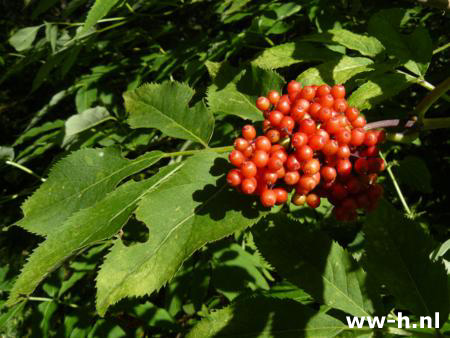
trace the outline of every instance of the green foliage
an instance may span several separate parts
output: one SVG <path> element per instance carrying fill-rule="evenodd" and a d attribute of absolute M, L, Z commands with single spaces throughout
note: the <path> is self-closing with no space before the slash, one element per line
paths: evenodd
<path fill-rule="evenodd" d="M 240 194 L 227 185 L 225 175 L 230 168 L 226 157 L 243 125 L 253 121 L 258 130 L 265 115 L 254 106 L 257 98 L 296 79 L 304 85 L 345 84 L 349 103 L 363 111 L 368 123 L 383 119 L 410 119 L 426 94 L 445 79 L 449 58 L 445 16 L 440 10 L 385 0 L 373 2 L 312 0 L 308 1 L 251 0 L 225 1 L 119 1 L 115 0 L 23 1 L 3 6 L 0 52 L 0 337 L 176 337 L 246 336 L 265 337 L 386 337 L 418 335 L 413 329 L 348 329 L 345 317 L 408 313 L 412 323 L 419 323 L 419 316 L 440 313 L 441 328 L 420 331 L 431 336 L 448 336 L 450 250 L 448 216 L 450 181 L 449 139 L 445 130 L 421 131 L 421 120 L 410 130 L 420 134 L 413 144 L 385 142 L 380 148 L 387 159 L 390 171 L 379 176 L 386 198 L 373 212 L 349 223 L 336 222 L 331 213 L 331 204 L 325 201 L 316 209 L 291 205 L 270 210 L 261 207 L 257 197 Z M 449 103 L 447 92 L 432 104 L 425 117 L 446 119 Z M 399 135 L 404 128 L 390 129 Z"/>

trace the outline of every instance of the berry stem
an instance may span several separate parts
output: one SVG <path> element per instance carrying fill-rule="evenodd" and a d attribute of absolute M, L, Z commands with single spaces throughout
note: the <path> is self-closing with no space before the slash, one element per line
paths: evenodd
<path fill-rule="evenodd" d="M 5 164 L 12 166 L 25 172 L 35 177 L 41 181 L 41 182 L 45 182 L 47 180 L 43 178 L 30 169 L 20 164 L 13 161 L 8 160 L 4 162 L 6 163 Z"/>
<path fill-rule="evenodd" d="M 449 77 L 440 84 L 433 90 L 416 106 L 415 113 L 418 117 L 420 122 L 424 122 L 425 115 L 428 110 L 433 104 L 435 102 L 447 92 L 450 88 L 450 77 Z"/>
<path fill-rule="evenodd" d="M 395 176 L 392 171 L 391 166 L 387 165 L 386 167 L 395 189 L 404 208 L 408 217 L 412 218 L 412 213 L 401 190 Z M 383 154 L 380 151 L 380 156 L 387 164 L 387 162 Z"/>
<path fill-rule="evenodd" d="M 191 150 L 181 151 L 169 153 L 164 154 L 163 157 L 169 157 L 186 156 L 193 155 L 201 152 L 208 151 L 209 151 L 217 153 L 225 153 L 233 150 L 233 146 L 228 146 L 224 147 L 220 147 L 203 149 Z"/>

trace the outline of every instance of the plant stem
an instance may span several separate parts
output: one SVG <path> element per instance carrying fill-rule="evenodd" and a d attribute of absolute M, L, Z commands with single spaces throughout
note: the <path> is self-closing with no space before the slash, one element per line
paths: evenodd
<path fill-rule="evenodd" d="M 226 146 L 224 147 L 209 148 L 203 149 L 191 150 L 181 151 L 169 153 L 164 154 L 163 157 L 170 157 L 185 156 L 194 155 L 201 152 L 210 151 L 217 153 L 225 153 L 233 150 L 233 146 Z"/>
<path fill-rule="evenodd" d="M 400 70 L 396 70 L 397 73 L 405 75 L 408 78 L 412 81 L 428 90 L 433 91 L 436 87 L 432 84 L 425 80 L 425 79 L 414 76 L 406 72 Z M 442 94 L 442 98 L 449 102 L 450 102 L 450 97 L 444 94 L 443 96 Z"/>
<path fill-rule="evenodd" d="M 450 128 L 450 118 L 427 118 L 422 120 L 423 129 L 428 130 L 439 129 Z"/>
<path fill-rule="evenodd" d="M 415 112 L 417 115 L 419 119 L 419 121 L 423 122 L 425 114 L 428 110 L 433 104 L 435 102 L 442 96 L 450 89 L 450 77 L 449 77 L 440 84 L 425 97 L 416 107 Z"/>
<path fill-rule="evenodd" d="M 400 200 L 408 216 L 408 217 L 412 218 L 412 213 L 401 190 L 399 185 L 392 171 L 391 167 L 387 164 L 387 170 L 390 177 L 392 181 Z M 383 154 L 380 151 L 380 155 L 383 160 L 387 163 L 387 162 Z"/>
<path fill-rule="evenodd" d="M 4 162 L 9 165 L 10 165 L 19 169 L 37 178 L 43 182 L 47 181 L 46 180 L 38 175 L 30 169 L 20 164 L 13 161 L 8 160 Z"/>
<path fill-rule="evenodd" d="M 435 49 L 432 54 L 434 55 L 439 53 L 450 47 L 450 42 L 442 46 Z"/>

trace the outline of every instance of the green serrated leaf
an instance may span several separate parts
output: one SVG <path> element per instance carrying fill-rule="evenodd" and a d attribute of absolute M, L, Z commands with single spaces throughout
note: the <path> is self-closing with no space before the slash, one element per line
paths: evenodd
<path fill-rule="evenodd" d="M 0 333 L 7 324 L 8 322 L 16 316 L 21 313 L 25 306 L 26 302 L 24 301 L 12 307 L 5 313 L 0 315 Z"/>
<path fill-rule="evenodd" d="M 116 241 L 100 270 L 97 280 L 97 310 L 103 316 L 108 307 L 125 297 L 142 296 L 156 291 L 172 278 L 183 262 L 194 252 L 205 244 L 222 238 L 234 232 L 249 227 L 263 215 L 259 206 L 252 205 L 249 197 L 238 194 L 228 187 L 224 178 L 224 169 L 227 165 L 224 157 L 210 152 L 204 152 L 187 159 L 177 174 L 142 199 L 136 212 L 136 217 L 151 229 L 148 241 L 127 247 L 120 241 Z"/>
<path fill-rule="evenodd" d="M 395 168 L 398 173 L 399 179 L 414 189 L 424 193 L 432 193 L 431 180 L 431 175 L 424 160 L 418 157 L 412 156 L 408 156 L 399 162 L 399 166 Z"/>
<path fill-rule="evenodd" d="M 163 156 L 162 152 L 156 151 L 148 153 L 132 161 L 123 158 L 118 149 L 82 149 L 71 154 L 56 164 L 51 171 L 47 180 L 22 206 L 24 218 L 16 223 L 28 231 L 42 235 L 46 235 L 57 230 L 66 219 L 77 211 L 89 206 L 102 199 L 115 188 L 117 184 L 125 178 L 150 166 L 155 163 Z"/>
<path fill-rule="evenodd" d="M 324 313 L 318 313 L 299 303 L 288 299 L 283 299 L 269 298 L 258 296 L 258 297 L 243 299 L 223 309 L 214 312 L 209 316 L 205 318 L 196 325 L 186 337 L 191 338 L 222 337 L 235 337 L 239 336 L 254 337 L 309 337 L 313 338 L 322 337 L 334 337 L 340 332 L 348 327 L 338 320 Z"/>
<path fill-rule="evenodd" d="M 75 102 L 78 114 L 79 113 L 81 113 L 90 108 L 91 108 L 92 104 L 97 101 L 97 96 L 98 92 L 97 88 L 90 88 L 86 86 L 82 86 L 77 92 L 75 98 Z"/>
<path fill-rule="evenodd" d="M 62 144 L 63 147 L 74 140 L 77 134 L 81 133 L 100 124 L 109 120 L 114 119 L 109 113 L 105 107 L 98 106 L 93 108 L 85 110 L 81 113 L 71 116 L 65 123 L 65 133 L 64 138 Z"/>
<path fill-rule="evenodd" d="M 98 202 L 89 207 L 76 212 L 47 237 L 45 241 L 33 252 L 10 293 L 8 304 L 13 304 L 20 300 L 21 295 L 30 295 L 40 282 L 52 271 L 68 258 L 89 246 L 95 243 L 109 238 L 122 228 L 136 207 L 137 203 L 142 197 L 167 179 L 177 171 L 180 165 L 167 167 L 151 178 L 140 182 L 131 181 L 122 185 Z"/>
<path fill-rule="evenodd" d="M 275 69 L 289 66 L 296 63 L 312 61 L 328 61 L 333 58 L 337 58 L 341 55 L 323 47 L 317 47 L 312 44 L 305 42 L 290 42 L 266 49 L 255 59 L 251 62 L 257 66 L 266 69 Z"/>
<path fill-rule="evenodd" d="M 258 96 L 265 95 L 271 90 L 281 90 L 284 80 L 280 75 L 273 71 L 265 70 L 253 65 L 241 70 L 232 67 L 225 63 L 222 63 L 221 67 L 214 80 L 212 85 L 208 87 L 207 96 L 208 105 L 213 112 L 218 114 L 233 115 L 254 121 L 259 121 L 264 119 L 262 112 L 256 108 L 255 103 Z"/>
<path fill-rule="evenodd" d="M 38 32 L 43 25 L 28 27 L 27 27 L 20 29 L 11 36 L 9 40 L 9 43 L 19 52 L 25 51 L 31 47 L 35 39 Z"/>
<path fill-rule="evenodd" d="M 328 84 L 343 84 L 357 74 L 373 70 L 371 66 L 374 62 L 370 59 L 362 57 L 352 57 L 344 56 L 339 59 L 326 62 L 316 67 L 311 67 L 299 75 L 296 80 L 302 83 L 302 85 L 318 85 L 327 83 Z"/>
<path fill-rule="evenodd" d="M 435 245 L 431 239 L 421 228 L 419 224 L 412 220 L 405 218 L 396 208 L 383 199 L 376 211 L 369 215 L 363 229 L 366 236 L 366 261 L 369 273 L 373 273 L 374 278 L 385 284 L 387 288 L 395 297 L 400 307 L 412 311 L 415 315 L 430 316 L 434 317 L 435 311 L 440 313 L 441 326 L 448 318 L 450 301 L 448 280 L 445 268 L 441 261 L 431 261 L 430 255 Z"/>
<path fill-rule="evenodd" d="M 380 41 L 377 38 L 355 33 L 342 28 L 338 29 L 332 29 L 325 32 L 321 34 L 307 36 L 303 39 L 307 41 L 312 41 L 326 43 L 337 43 L 349 49 L 358 51 L 360 53 L 365 56 L 373 57 L 383 52 L 384 48 Z"/>
<path fill-rule="evenodd" d="M 159 129 L 164 133 L 173 137 L 195 141 L 200 143 L 206 147 L 212 135 L 214 124 L 214 120 L 213 116 L 206 107 L 203 102 L 199 102 L 193 107 L 189 109 L 188 105 L 194 94 L 194 90 L 186 84 L 166 81 L 161 84 L 145 84 L 137 89 L 124 93 L 125 105 L 127 110 L 130 114 L 128 122 L 132 128 L 155 128 Z"/>
<path fill-rule="evenodd" d="M 353 92 L 348 101 L 349 105 L 356 107 L 361 110 L 369 109 L 386 100 L 394 96 L 414 83 L 413 78 L 402 74 L 383 74 L 372 78 Z"/>
<path fill-rule="evenodd" d="M 407 9 L 394 8 L 380 11 L 373 15 L 369 21 L 368 27 L 369 33 L 379 39 L 385 47 L 387 52 L 400 60 L 407 69 L 420 76 L 423 77 L 431 60 L 432 52 L 432 42 L 428 32 L 424 27 L 417 27 L 411 35 L 402 34 L 400 31 L 402 24 L 410 18 Z"/>
<path fill-rule="evenodd" d="M 81 36 L 90 30 L 97 22 L 108 14 L 113 7 L 117 4 L 119 0 L 96 0 L 94 4 L 89 11 L 87 17 L 81 30 L 77 34 L 77 36 Z"/>
<path fill-rule="evenodd" d="M 256 244 L 263 255 L 280 274 L 294 284 L 308 292 L 316 301 L 341 310 L 356 316 L 370 316 L 379 308 L 380 299 L 370 287 L 366 274 L 349 253 L 323 233 L 319 231 L 309 231 L 308 226 L 294 221 L 283 214 L 278 214 L 267 218 L 253 230 Z"/>

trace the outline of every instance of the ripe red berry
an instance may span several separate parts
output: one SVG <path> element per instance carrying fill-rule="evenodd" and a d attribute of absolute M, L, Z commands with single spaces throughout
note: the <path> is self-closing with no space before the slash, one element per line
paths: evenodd
<path fill-rule="evenodd" d="M 277 110 L 284 114 L 288 114 L 291 108 L 291 104 L 289 99 L 288 96 L 283 95 L 280 99 L 276 107 Z"/>
<path fill-rule="evenodd" d="M 296 153 L 297 156 L 300 161 L 304 161 L 308 160 L 312 158 L 314 154 L 314 152 L 310 146 L 306 145 L 301 146 L 303 147 L 297 148 Z"/>
<path fill-rule="evenodd" d="M 315 179 L 311 176 L 303 175 L 299 180 L 298 185 L 297 183 L 297 188 L 299 188 L 307 192 L 308 192 L 314 189 L 316 185 L 316 183 Z"/>
<path fill-rule="evenodd" d="M 359 179 L 353 176 L 354 177 L 350 177 L 348 181 L 346 183 L 347 190 L 352 194 L 357 194 L 361 191 L 363 187 Z"/>
<path fill-rule="evenodd" d="M 337 170 L 338 174 L 342 176 L 346 176 L 350 174 L 352 169 L 352 165 L 350 161 L 347 159 L 339 159 L 337 163 Z"/>
<path fill-rule="evenodd" d="M 254 162 L 250 161 L 245 161 L 241 166 L 241 172 L 244 177 L 249 178 L 256 176 L 257 170 L 257 168 Z"/>
<path fill-rule="evenodd" d="M 320 128 L 316 130 L 315 135 L 319 135 L 323 137 L 325 142 L 325 143 L 329 141 L 330 140 L 330 136 L 329 135 L 324 129 Z"/>
<path fill-rule="evenodd" d="M 274 206 L 277 200 L 277 195 L 273 190 L 267 189 L 261 194 L 260 198 L 262 205 L 266 207 L 270 207 Z"/>
<path fill-rule="evenodd" d="M 266 171 L 263 176 L 264 181 L 268 184 L 271 185 L 275 184 L 277 182 L 278 176 L 276 172 L 272 171 Z"/>
<path fill-rule="evenodd" d="M 286 162 L 286 166 L 289 171 L 296 171 L 300 169 L 301 168 L 301 164 L 300 162 L 295 155 L 291 154 L 292 155 L 289 155 Z"/>
<path fill-rule="evenodd" d="M 300 83 L 294 80 L 293 80 L 288 83 L 287 88 L 288 93 L 297 92 L 299 92 L 302 88 Z"/>
<path fill-rule="evenodd" d="M 275 143 L 279 141 L 280 139 L 280 132 L 278 130 L 274 129 L 269 129 L 265 134 L 265 135 L 269 140 L 271 143 Z M 270 149 L 269 150 L 270 152 Z"/>
<path fill-rule="evenodd" d="M 243 154 L 246 158 L 250 158 L 252 156 L 254 149 L 253 151 L 253 147 L 254 146 L 250 145 L 242 152 Z"/>
<path fill-rule="evenodd" d="M 365 116 L 360 115 L 355 119 L 351 122 L 351 123 L 354 128 L 362 128 L 366 125 L 366 121 L 364 117 Z"/>
<path fill-rule="evenodd" d="M 319 86 L 316 91 L 317 96 L 322 96 L 327 95 L 331 93 L 331 87 L 328 85 L 324 84 L 324 85 Z"/>
<path fill-rule="evenodd" d="M 294 107 L 298 107 L 306 111 L 308 110 L 310 106 L 310 102 L 307 100 L 300 98 L 302 99 L 299 99 L 295 102 Z"/>
<path fill-rule="evenodd" d="M 253 155 L 252 158 L 252 162 L 255 163 L 256 167 L 258 168 L 262 168 L 266 166 L 269 160 L 269 155 L 266 151 L 260 150 L 256 150 Z"/>
<path fill-rule="evenodd" d="M 321 122 L 325 122 L 331 119 L 332 117 L 332 113 L 331 109 L 326 107 L 322 107 L 319 112 L 318 115 L 318 117 Z"/>
<path fill-rule="evenodd" d="M 344 145 L 342 144 L 347 144 L 350 142 L 351 138 L 351 133 L 349 130 L 345 129 L 341 129 L 336 135 L 336 140 L 337 140 L 339 144 Z"/>
<path fill-rule="evenodd" d="M 294 129 L 295 125 L 295 122 L 293 118 L 289 116 L 284 116 L 279 125 L 279 127 L 281 130 L 285 129 L 290 132 Z"/>
<path fill-rule="evenodd" d="M 368 165 L 368 161 L 364 158 L 359 158 L 355 161 L 354 165 L 354 169 L 356 173 L 360 174 L 364 174 L 368 172 L 369 167 Z"/>
<path fill-rule="evenodd" d="M 257 187 L 257 180 L 254 178 L 246 178 L 242 181 L 241 185 L 241 189 L 244 194 L 251 194 L 255 192 Z"/>
<path fill-rule="evenodd" d="M 249 145 L 249 142 L 243 138 L 236 138 L 234 142 L 234 148 L 239 151 L 243 152 Z"/>
<path fill-rule="evenodd" d="M 364 129 L 360 128 L 356 128 L 351 130 L 351 139 L 349 143 L 353 146 L 359 146 L 363 144 L 365 137 L 365 133 Z"/>
<path fill-rule="evenodd" d="M 256 132 L 255 128 L 251 125 L 245 125 L 242 129 L 242 134 L 244 138 L 248 141 L 252 141 L 256 136 Z"/>
<path fill-rule="evenodd" d="M 265 136 L 258 136 L 255 141 L 255 145 L 257 150 L 262 150 L 266 152 L 269 152 L 272 146 L 272 144 L 270 140 Z"/>
<path fill-rule="evenodd" d="M 312 208 L 317 208 L 320 204 L 320 197 L 316 194 L 308 194 L 306 197 L 306 203 Z"/>
<path fill-rule="evenodd" d="M 292 145 L 293 146 L 298 149 L 304 145 L 306 145 L 308 141 L 308 137 L 306 134 L 301 132 L 296 132 L 298 133 L 293 134 L 291 141 Z"/>
<path fill-rule="evenodd" d="M 287 201 L 288 197 L 288 194 L 286 190 L 282 188 L 276 188 L 272 190 L 275 192 L 276 196 L 276 204 L 283 204 Z"/>
<path fill-rule="evenodd" d="M 284 116 L 284 114 L 277 110 L 273 110 L 275 111 L 270 112 L 269 117 L 270 124 L 275 127 L 279 126 L 280 123 Z"/>
<path fill-rule="evenodd" d="M 283 163 L 286 162 L 287 158 L 287 154 L 286 152 L 283 147 L 283 149 L 278 150 L 272 153 L 271 156 L 271 157 L 275 157 L 280 159 Z"/>
<path fill-rule="evenodd" d="M 325 181 L 330 182 L 336 179 L 337 173 L 335 168 L 330 166 L 323 166 L 320 171 L 321 175 Z"/>
<path fill-rule="evenodd" d="M 331 88 L 330 92 L 332 96 L 336 99 L 340 99 L 344 98 L 346 93 L 345 88 L 343 85 L 335 85 Z"/>
<path fill-rule="evenodd" d="M 369 146 L 374 146 L 377 144 L 378 140 L 378 136 L 376 132 L 372 131 L 368 131 L 365 135 L 364 143 L 365 145 L 371 147 Z"/>
<path fill-rule="evenodd" d="M 345 112 L 345 115 L 350 122 L 354 121 L 359 115 L 359 113 L 360 113 L 358 109 L 354 107 L 348 107 Z"/>
<path fill-rule="evenodd" d="M 319 113 L 322 108 L 322 106 L 318 103 L 316 102 L 314 102 L 310 104 L 308 111 L 309 115 L 314 119 L 318 119 L 319 117 Z"/>
<path fill-rule="evenodd" d="M 333 117 L 331 117 L 325 124 L 325 130 L 330 134 L 335 134 L 341 130 L 341 126 L 339 117 L 335 116 Z"/>
<path fill-rule="evenodd" d="M 350 149 L 347 145 L 341 145 L 340 147 L 339 145 L 338 151 L 336 153 L 337 157 L 341 159 L 345 159 L 349 158 L 351 154 Z"/>
<path fill-rule="evenodd" d="M 264 111 L 269 109 L 270 107 L 270 102 L 268 98 L 266 97 L 260 96 L 256 101 L 256 107 L 261 110 Z"/>
<path fill-rule="evenodd" d="M 284 180 L 287 185 L 294 185 L 299 181 L 300 177 L 298 171 L 289 171 L 285 173 Z"/>
<path fill-rule="evenodd" d="M 343 185 L 339 183 L 335 183 L 332 188 L 331 191 L 331 196 L 334 200 L 339 201 L 343 199 L 348 196 L 348 192 L 344 185 Z"/>
<path fill-rule="evenodd" d="M 284 177 L 286 172 L 284 166 L 281 167 L 281 168 L 276 171 L 278 178 L 280 179 Z"/>
<path fill-rule="evenodd" d="M 342 113 L 346 111 L 348 107 L 348 104 L 346 100 L 342 98 L 336 98 L 334 102 L 333 107 L 338 113 Z"/>
<path fill-rule="evenodd" d="M 227 183 L 233 187 L 239 186 L 241 184 L 242 180 L 241 174 L 239 170 L 237 169 L 233 169 L 229 171 L 227 175 Z"/>
<path fill-rule="evenodd" d="M 336 154 L 339 148 L 339 146 L 336 140 L 329 139 L 331 140 L 327 141 L 322 149 L 323 154 L 330 156 Z"/>
<path fill-rule="evenodd" d="M 270 90 L 268 94 L 268 98 L 271 104 L 276 105 L 279 101 L 281 96 L 280 96 L 279 92 L 275 90 Z"/>
<path fill-rule="evenodd" d="M 308 142 L 308 145 L 315 151 L 321 150 L 324 146 L 326 142 L 324 137 L 320 135 L 316 134 L 315 134 L 311 136 Z"/>
<path fill-rule="evenodd" d="M 308 118 L 303 120 L 302 120 L 299 125 L 299 131 L 308 135 L 315 133 L 316 129 L 316 124 L 313 119 Z"/>
<path fill-rule="evenodd" d="M 327 95 L 320 96 L 317 102 L 323 107 L 325 107 L 332 108 L 334 103 L 334 99 L 332 95 L 331 94 L 327 94 Z"/>
<path fill-rule="evenodd" d="M 369 147 L 368 147 L 361 152 L 361 156 L 366 157 L 377 157 L 379 154 L 379 150 L 377 146 L 371 146 Z"/>
<path fill-rule="evenodd" d="M 304 117 L 306 113 L 306 111 L 300 106 L 295 106 L 291 108 L 291 112 L 290 115 L 295 122 L 300 122 Z"/>
<path fill-rule="evenodd" d="M 320 162 L 316 159 L 311 159 L 307 161 L 306 161 L 303 166 L 302 169 L 305 174 L 311 176 L 320 171 Z"/>
<path fill-rule="evenodd" d="M 270 170 L 275 171 L 276 171 L 283 167 L 283 161 L 278 157 L 271 156 L 267 164 L 267 166 Z"/>
<path fill-rule="evenodd" d="M 245 161 L 245 157 L 243 153 L 238 150 L 233 150 L 229 155 L 229 160 L 231 164 L 237 167 L 240 167 L 243 162 Z"/>
<path fill-rule="evenodd" d="M 314 87 L 310 86 L 305 86 L 301 91 L 299 95 L 299 97 L 304 99 L 310 101 L 314 98 L 316 94 L 316 90 Z"/>

